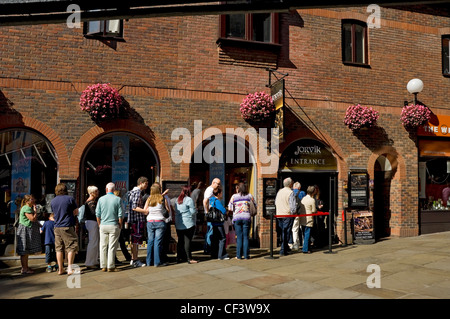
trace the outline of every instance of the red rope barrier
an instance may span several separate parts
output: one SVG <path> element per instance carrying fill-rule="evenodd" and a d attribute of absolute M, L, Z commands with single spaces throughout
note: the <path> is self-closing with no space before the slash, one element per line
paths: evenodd
<path fill-rule="evenodd" d="M 314 214 L 308 214 L 292 215 L 275 215 L 276 218 L 282 218 L 295 217 L 312 216 L 320 216 L 329 215 L 329 212 L 318 212 Z"/>

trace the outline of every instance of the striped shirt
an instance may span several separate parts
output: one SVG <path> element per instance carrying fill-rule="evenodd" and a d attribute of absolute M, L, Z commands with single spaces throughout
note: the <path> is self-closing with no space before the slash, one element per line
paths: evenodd
<path fill-rule="evenodd" d="M 250 200 L 251 202 L 252 200 L 256 207 L 256 205 L 255 201 L 253 197 L 250 193 L 244 196 L 239 193 L 235 193 L 237 194 L 233 194 L 228 205 L 228 209 L 233 212 L 233 222 L 237 220 L 249 220 L 251 219 L 250 208 Z"/>

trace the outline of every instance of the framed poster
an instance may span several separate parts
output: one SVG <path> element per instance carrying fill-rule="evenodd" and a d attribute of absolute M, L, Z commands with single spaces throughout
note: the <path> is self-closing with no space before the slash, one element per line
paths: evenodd
<path fill-rule="evenodd" d="M 373 211 L 352 211 L 353 219 L 353 223 L 354 237 L 355 243 L 360 244 L 373 243 L 375 240 L 374 226 L 373 219 Z"/>
<path fill-rule="evenodd" d="M 353 171 L 348 173 L 348 206 L 351 208 L 359 207 L 360 208 L 367 208 L 369 205 L 369 176 L 367 172 L 368 171 L 364 171 L 356 172 Z"/>
<path fill-rule="evenodd" d="M 275 216 L 276 210 L 275 204 L 275 200 L 278 189 L 278 182 L 277 178 L 263 178 L 263 217 L 267 219 L 269 219 L 271 215 Z"/>

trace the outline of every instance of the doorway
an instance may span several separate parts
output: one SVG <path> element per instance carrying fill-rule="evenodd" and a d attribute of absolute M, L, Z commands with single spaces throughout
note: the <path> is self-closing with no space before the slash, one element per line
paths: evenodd
<path fill-rule="evenodd" d="M 320 211 L 331 213 L 327 216 L 315 216 L 314 219 L 313 235 L 315 248 L 321 248 L 327 246 L 329 242 L 329 216 L 331 219 L 331 237 L 334 238 L 336 233 L 335 224 L 335 218 L 337 211 L 337 180 L 338 172 L 324 172 L 320 171 L 314 172 L 305 172 L 295 171 L 293 172 L 280 172 L 279 177 L 280 178 L 279 185 L 282 185 L 283 180 L 288 177 L 292 179 L 294 183 L 298 181 L 301 185 L 301 191 L 306 192 L 308 186 L 317 186 L 320 191 L 319 199 L 323 201 L 323 207 Z"/>

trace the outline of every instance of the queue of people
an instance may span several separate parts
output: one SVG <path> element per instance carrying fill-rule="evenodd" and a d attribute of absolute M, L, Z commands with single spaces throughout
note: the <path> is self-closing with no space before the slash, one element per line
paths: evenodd
<path fill-rule="evenodd" d="M 301 189 L 301 183 L 295 182 L 290 177 L 283 179 L 283 187 L 278 192 L 276 196 L 275 201 L 277 220 L 277 227 L 279 235 L 280 245 L 280 256 L 288 255 L 292 251 L 300 250 L 300 238 L 302 238 L 302 252 L 310 255 L 312 246 L 318 246 L 317 242 L 321 234 L 321 228 L 324 224 L 322 216 L 314 215 L 323 208 L 324 204 L 320 197 L 320 191 L 318 185 L 311 185 L 307 187 L 306 194 Z M 301 215 L 297 217 L 293 217 L 293 215 Z"/>
<path fill-rule="evenodd" d="M 250 259 L 249 241 L 252 217 L 251 211 L 256 205 L 256 201 L 243 182 L 238 184 L 227 205 L 223 205 L 222 197 L 223 193 L 220 179 L 215 178 L 209 187 L 204 191 L 202 205 L 198 203 L 200 188 L 196 188 L 191 195 L 191 187 L 183 186 L 179 196 L 170 200 L 167 194 L 167 190 L 163 192 L 159 183 L 151 185 L 149 198 L 143 197 L 148 185 L 148 179 L 140 176 L 135 187 L 127 193 L 128 205 L 127 211 L 123 206 L 120 192 L 115 189 L 114 183 L 108 183 L 105 188 L 106 194 L 99 198 L 99 188 L 90 185 L 87 189 L 89 195 L 84 204 L 78 207 L 74 198 L 68 195 L 66 184 L 60 183 L 55 188 L 55 197 L 51 203 L 52 213 L 41 228 L 36 216 L 33 195 L 26 195 L 22 201 L 17 232 L 17 253 L 21 256 L 22 274 L 30 274 L 34 272 L 28 265 L 28 255 L 41 252 L 40 232 L 44 232 L 47 272 L 57 271 L 59 275 L 66 273 L 70 275 L 74 272 L 73 265 L 75 256 L 79 249 L 78 238 L 76 230 L 77 220 L 85 225 L 88 236 L 85 265 L 87 269 L 99 269 L 110 272 L 117 271 L 116 249 L 120 246 L 124 256 L 133 268 L 148 266 L 162 267 L 167 265 L 167 243 L 171 239 L 170 224 L 174 222 L 178 240 L 176 251 L 176 262 L 199 263 L 192 256 L 191 244 L 197 227 L 197 213 L 201 209 L 206 217 L 212 206 L 224 216 L 224 220 L 230 215 L 236 238 L 236 260 Z M 286 255 L 293 249 L 298 251 L 300 244 L 300 225 L 302 234 L 302 253 L 312 253 L 310 248 L 315 236 L 311 232 L 315 219 L 311 216 L 291 217 L 298 214 L 300 206 L 306 215 L 314 214 L 324 205 L 317 196 L 319 191 L 317 186 L 308 186 L 306 193 L 302 191 L 299 182 L 294 183 L 290 177 L 283 181 L 283 188 L 278 191 L 275 201 L 278 227 L 280 231 L 280 256 Z M 230 259 L 226 247 L 226 233 L 223 222 L 208 222 L 205 242 L 213 259 L 226 260 Z M 147 256 L 144 264 L 138 257 L 138 248 L 147 238 Z M 131 255 L 128 251 L 125 241 L 126 236 L 131 244 Z M 124 229 L 129 229 L 130 233 L 125 235 Z M 67 270 L 63 267 L 67 259 Z"/>

